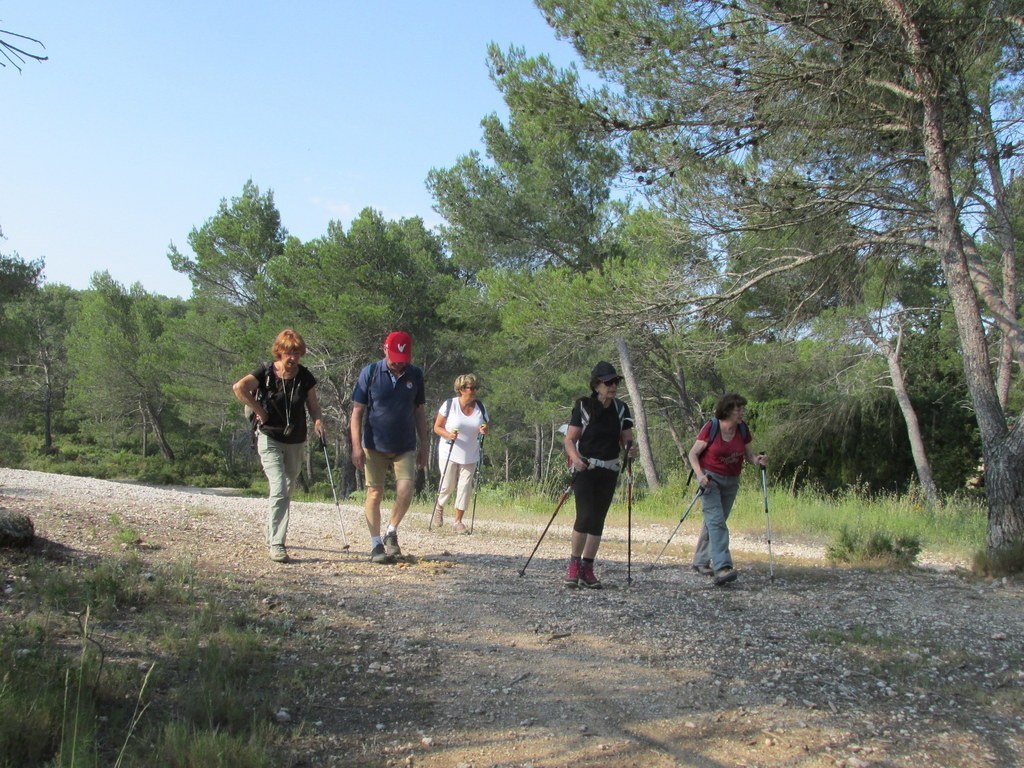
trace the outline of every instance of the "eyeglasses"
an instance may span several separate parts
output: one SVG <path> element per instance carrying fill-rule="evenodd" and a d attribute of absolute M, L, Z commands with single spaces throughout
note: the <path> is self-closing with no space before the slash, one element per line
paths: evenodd
<path fill-rule="evenodd" d="M 475 386 L 464 386 L 462 389 L 465 391 L 477 391 L 479 387 Z"/>

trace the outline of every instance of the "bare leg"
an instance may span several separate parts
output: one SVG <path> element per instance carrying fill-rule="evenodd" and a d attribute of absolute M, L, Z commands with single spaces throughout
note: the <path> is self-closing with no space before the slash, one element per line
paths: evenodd
<path fill-rule="evenodd" d="M 366 498 L 364 508 L 364 512 L 371 537 L 379 537 L 381 524 L 381 502 L 383 489 L 380 487 L 367 487 L 366 492 Z"/>
<path fill-rule="evenodd" d="M 414 491 L 414 480 L 399 480 L 396 484 L 396 499 L 391 512 L 389 524 L 397 528 L 409 509 L 412 499 Z M 378 528 L 379 530 L 380 506 L 380 502 L 378 497 L 377 506 Z"/>

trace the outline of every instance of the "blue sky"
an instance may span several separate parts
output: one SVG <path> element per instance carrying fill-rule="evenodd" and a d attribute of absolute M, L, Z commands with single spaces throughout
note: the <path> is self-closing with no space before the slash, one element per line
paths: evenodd
<path fill-rule="evenodd" d="M 288 232 L 306 241 L 325 233 L 329 219 L 348 223 L 367 206 L 392 219 L 419 215 L 430 227 L 440 223 L 424 181 L 430 168 L 451 166 L 460 155 L 481 147 L 480 120 L 489 113 L 507 114 L 485 67 L 487 44 L 522 46 L 531 55 L 545 53 L 563 67 L 574 59 L 570 45 L 557 39 L 531 0 L 248 0 L 93 0 L 0 0 L 0 27 L 43 41 L 49 61 L 0 69 L 4 114 L 0 127 L 3 176 L 0 185 L 0 253 L 45 261 L 45 281 L 85 289 L 93 272 L 106 270 L 125 287 L 137 282 L 150 292 L 187 297 L 192 289 L 187 279 L 171 270 L 166 255 L 170 242 L 188 254 L 187 233 L 215 214 L 221 199 L 236 197 L 249 177 L 264 191 L 271 188 Z"/>

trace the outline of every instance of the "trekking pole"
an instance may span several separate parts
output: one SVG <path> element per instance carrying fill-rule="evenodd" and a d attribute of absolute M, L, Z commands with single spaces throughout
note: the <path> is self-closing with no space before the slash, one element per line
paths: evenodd
<path fill-rule="evenodd" d="M 633 478 L 632 459 L 630 456 L 630 452 L 632 445 L 632 441 L 628 441 L 626 447 L 627 493 L 627 584 L 631 584 L 631 549 L 632 535 L 631 518 L 632 506 Z"/>
<path fill-rule="evenodd" d="M 457 439 L 458 431 L 456 428 L 453 432 L 457 437 L 449 441 L 449 450 L 442 473 L 440 478 L 437 497 L 434 508 L 431 512 L 428 522 L 428 531 L 432 530 L 432 521 L 438 506 L 439 499 L 444 483 L 447 470 L 450 460 L 455 441 Z"/>
<path fill-rule="evenodd" d="M 558 513 L 564 503 L 571 494 L 576 476 L 576 472 L 574 469 L 570 474 L 570 478 L 568 483 L 558 502 L 552 515 L 544 529 L 538 541 L 523 567 L 518 572 L 520 577 L 524 577 L 525 571 Z"/>
<path fill-rule="evenodd" d="M 706 487 L 700 486 L 694 496 L 689 505 L 685 511 L 660 552 L 654 562 L 647 569 L 648 573 L 654 569 L 658 562 L 674 536 L 690 512 L 699 497 L 703 495 Z"/>
<path fill-rule="evenodd" d="M 344 543 L 343 550 L 348 550 L 350 547 L 344 525 L 343 517 L 334 482 L 329 459 L 326 443 L 321 438 L 321 443 L 325 456 L 325 461 L 333 496 L 337 510 Z"/>
<path fill-rule="evenodd" d="M 770 567 L 769 581 L 774 581 L 774 563 L 772 547 L 771 527 L 770 520 L 766 479 L 766 467 L 762 464 L 760 468 L 764 502 L 764 509 L 766 517 L 766 534 L 769 553 Z M 764 456 L 763 453 L 758 456 Z"/>
<path fill-rule="evenodd" d="M 479 453 L 472 480 L 473 486 L 473 497 L 471 517 L 471 523 L 469 529 L 469 534 L 473 533 L 475 518 L 475 512 L 478 488 L 479 484 L 479 468 L 483 461 L 484 457 L 483 450 L 483 446 L 485 435 L 481 432 L 478 436 L 479 449 Z"/>

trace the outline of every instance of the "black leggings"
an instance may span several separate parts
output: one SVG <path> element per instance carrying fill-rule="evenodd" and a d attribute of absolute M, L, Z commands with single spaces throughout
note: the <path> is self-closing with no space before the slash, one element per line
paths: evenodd
<path fill-rule="evenodd" d="M 616 489 L 618 477 L 618 471 L 600 468 L 593 468 L 582 472 L 578 472 L 574 483 L 576 515 L 573 531 L 599 537 L 602 535 L 606 517 Z"/>

